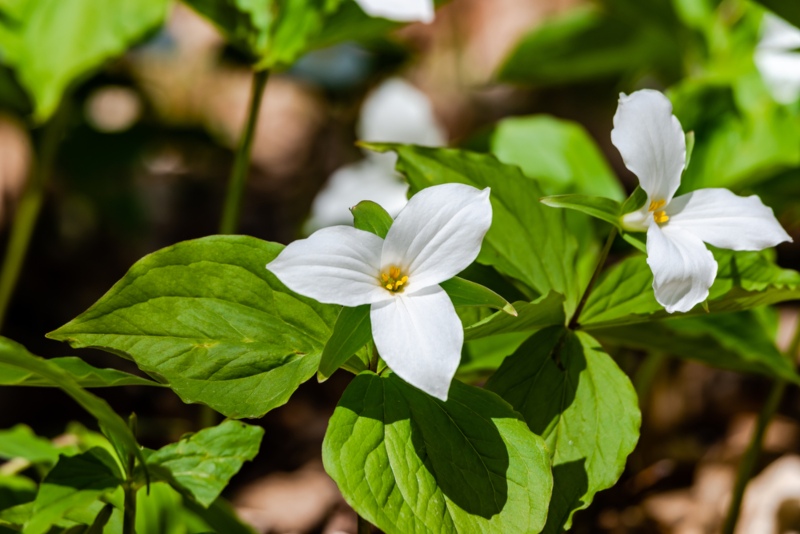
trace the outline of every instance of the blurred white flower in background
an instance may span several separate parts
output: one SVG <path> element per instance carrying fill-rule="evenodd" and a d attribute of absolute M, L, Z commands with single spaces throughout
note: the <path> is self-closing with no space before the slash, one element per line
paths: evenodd
<path fill-rule="evenodd" d="M 308 234 L 316 229 L 339 224 L 353 224 L 349 208 L 364 200 L 370 200 L 382 205 L 394 218 L 407 203 L 407 184 L 394 169 L 397 157 L 394 153 L 380 154 L 365 150 L 365 159 L 342 167 L 331 176 L 312 204 L 310 217 L 304 229 Z M 426 95 L 402 79 L 392 78 L 382 84 L 368 96 L 362 107 L 357 133 L 359 139 L 374 142 L 390 142 L 442 147 L 446 142 L 446 133 L 435 117 L 432 106 Z"/>
<path fill-rule="evenodd" d="M 369 15 L 375 17 L 380 17 L 403 22 L 419 21 L 429 23 L 433 21 L 434 17 L 434 5 L 433 0 L 356 0 L 356 3 Z"/>
<path fill-rule="evenodd" d="M 796 102 L 800 96 L 800 30 L 784 20 L 772 14 L 766 14 L 762 24 L 762 37 L 756 48 L 754 59 L 758 69 L 774 99 L 783 104 L 790 104 Z"/>

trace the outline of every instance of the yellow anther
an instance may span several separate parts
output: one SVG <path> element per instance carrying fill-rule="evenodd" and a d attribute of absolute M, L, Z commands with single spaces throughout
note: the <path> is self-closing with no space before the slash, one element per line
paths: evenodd
<path fill-rule="evenodd" d="M 401 268 L 396 266 L 392 266 L 380 274 L 379 282 L 382 287 L 392 292 L 399 292 L 403 290 L 403 286 L 408 283 L 408 276 L 403 274 Z"/>
<path fill-rule="evenodd" d="M 648 211 L 653 212 L 655 212 L 666 205 L 666 200 L 662 199 L 660 200 L 655 200 L 650 203 Z"/>
<path fill-rule="evenodd" d="M 666 223 L 669 219 L 670 217 L 662 210 L 654 212 L 653 216 L 656 223 L 661 224 Z"/>

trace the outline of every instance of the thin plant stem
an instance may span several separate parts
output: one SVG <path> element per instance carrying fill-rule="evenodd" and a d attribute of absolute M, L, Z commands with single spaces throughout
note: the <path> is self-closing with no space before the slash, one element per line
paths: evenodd
<path fill-rule="evenodd" d="M 598 259 L 597 265 L 587 286 L 569 324 L 569 329 L 576 329 L 580 315 L 587 302 L 593 288 L 604 266 L 612 245 L 617 234 L 617 227 L 612 227 Z"/>
<path fill-rule="evenodd" d="M 357 523 L 357 534 L 370 534 L 372 530 L 371 524 L 365 519 L 358 515 L 357 518 L 358 522 Z"/>
<path fill-rule="evenodd" d="M 17 207 L 10 231 L 11 232 L 8 245 L 0 272 L 0 329 L 4 324 L 9 306 L 19 278 L 41 208 L 59 143 L 65 131 L 68 114 L 67 105 L 65 102 L 44 127 L 36 160 L 33 164 L 33 169 Z"/>
<path fill-rule="evenodd" d="M 136 464 L 136 458 L 134 454 L 130 454 L 127 460 L 126 470 L 127 472 L 127 479 L 124 484 L 123 534 L 136 534 L 136 517 L 137 501 L 136 497 L 137 493 L 137 487 L 134 480 L 134 472 Z M 135 414 L 131 414 L 128 421 L 128 425 L 135 436 L 137 431 L 137 419 Z"/>
<path fill-rule="evenodd" d="M 241 205 L 249 169 L 254 135 L 263 95 L 269 76 L 269 70 L 254 71 L 247 121 L 239 143 L 229 181 L 219 228 L 219 234 L 232 234 L 237 232 L 239 224 Z"/>
<path fill-rule="evenodd" d="M 721 532 L 725 534 L 733 534 L 740 515 L 741 505 L 746 487 L 752 476 L 760 457 L 765 433 L 771 420 L 779 408 L 788 384 L 783 380 L 776 380 L 773 384 L 766 400 L 759 414 L 754 432 L 739 466 L 727 514 Z M 789 348 L 786 353 L 786 357 L 795 365 L 798 352 L 800 348 L 800 317 L 795 328 L 795 333 Z"/>

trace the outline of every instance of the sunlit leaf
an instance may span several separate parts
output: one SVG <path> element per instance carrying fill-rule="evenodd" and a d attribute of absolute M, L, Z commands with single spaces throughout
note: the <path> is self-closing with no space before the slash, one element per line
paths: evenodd
<path fill-rule="evenodd" d="M 337 483 L 348 503 L 362 516 L 388 534 L 414 532 L 539 532 L 543 526 L 552 483 L 548 454 L 541 439 L 531 432 L 508 405 L 492 393 L 456 382 L 451 385 L 449 400 L 445 403 L 427 395 L 394 376 L 382 377 L 366 372 L 354 379 L 342 397 L 329 424 L 323 445 L 323 461 L 327 471 Z"/>

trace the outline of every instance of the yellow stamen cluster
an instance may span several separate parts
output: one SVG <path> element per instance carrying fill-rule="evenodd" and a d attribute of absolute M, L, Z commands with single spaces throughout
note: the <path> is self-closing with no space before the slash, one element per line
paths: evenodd
<path fill-rule="evenodd" d="M 408 281 L 408 276 L 403 274 L 400 268 L 395 266 L 388 268 L 388 272 L 382 272 L 380 276 L 380 284 L 386 289 L 392 292 L 397 292 L 402 291 L 403 287 Z"/>
<path fill-rule="evenodd" d="M 661 199 L 652 201 L 649 206 L 648 211 L 653 212 L 653 217 L 656 223 L 661 224 L 666 223 L 670 218 L 662 208 L 666 205 L 666 200 Z"/>

